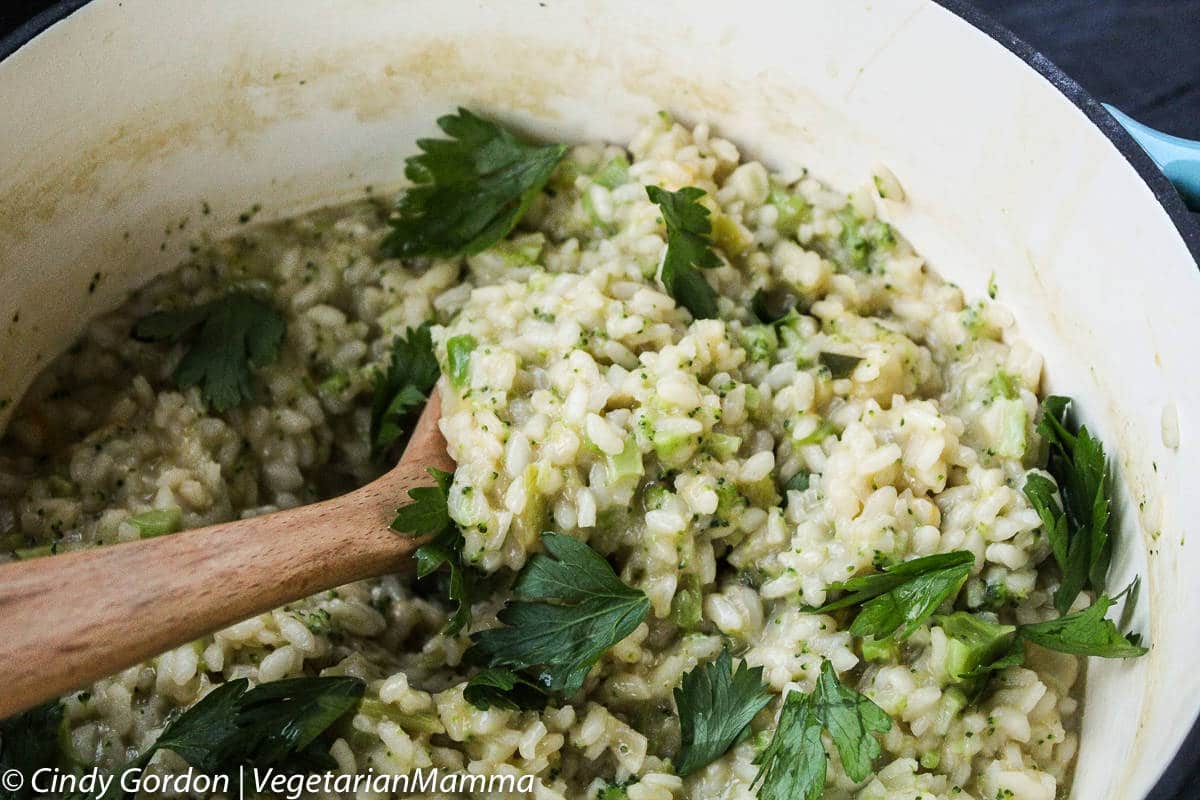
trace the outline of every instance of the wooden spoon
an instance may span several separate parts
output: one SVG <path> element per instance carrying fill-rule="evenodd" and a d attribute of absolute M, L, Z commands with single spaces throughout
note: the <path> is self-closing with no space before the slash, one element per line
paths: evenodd
<path fill-rule="evenodd" d="M 373 482 L 347 495 L 312 505 L 141 541 L 102 547 L 0 566 L 0 719 L 67 692 L 234 623 L 326 589 L 405 568 L 421 540 L 391 531 L 388 526 L 410 488 L 433 483 L 426 468 L 455 469 L 437 425 L 441 402 L 434 391 L 397 466 Z"/>

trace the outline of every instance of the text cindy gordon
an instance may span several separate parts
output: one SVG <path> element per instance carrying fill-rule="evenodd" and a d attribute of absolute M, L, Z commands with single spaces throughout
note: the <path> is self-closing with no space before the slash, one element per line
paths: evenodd
<path fill-rule="evenodd" d="M 326 773 L 299 774 L 278 771 L 274 769 L 244 768 L 234 773 L 208 774 L 189 768 L 185 771 L 167 774 L 133 769 L 112 773 L 94 770 L 78 774 L 44 767 L 29 776 L 30 787 L 37 794 L 69 795 L 79 792 L 94 796 L 106 796 L 114 786 L 124 793 L 214 794 L 221 793 L 243 797 L 248 792 L 257 795 L 269 794 L 288 800 L 298 800 L 307 794 L 335 792 L 343 794 L 364 791 L 394 796 L 435 792 L 477 794 L 526 793 L 534 791 L 536 781 L 533 775 L 512 773 L 474 774 L 441 771 L 437 768 L 415 770 L 405 774 L 378 774 L 371 770 L 356 774 Z"/>

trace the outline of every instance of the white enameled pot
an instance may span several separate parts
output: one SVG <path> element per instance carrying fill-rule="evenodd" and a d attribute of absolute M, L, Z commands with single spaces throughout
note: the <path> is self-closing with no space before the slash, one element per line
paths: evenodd
<path fill-rule="evenodd" d="M 229 231 L 242 211 L 260 202 L 262 218 L 284 215 L 358 195 L 365 184 L 396 185 L 415 138 L 433 132 L 435 117 L 460 104 L 555 139 L 626 141 L 645 117 L 665 108 L 684 121 L 704 121 L 777 169 L 803 165 L 844 190 L 868 179 L 873 164 L 888 165 L 907 191 L 907 204 L 883 202 L 883 212 L 942 275 L 980 296 L 992 274 L 1023 335 L 1046 356 L 1046 386 L 1075 396 L 1087 422 L 1110 445 L 1119 475 L 1121 544 L 1113 565 L 1112 586 L 1144 576 L 1134 623 L 1153 647 L 1143 660 L 1090 663 L 1074 799 L 1173 797 L 1200 748 L 1191 732 L 1199 707 L 1200 536 L 1190 529 L 1200 503 L 1190 486 L 1200 470 L 1200 375 L 1195 358 L 1200 304 L 1200 236 L 1164 177 L 1101 107 L 1037 53 L 955 0 L 945 6 L 926 0 L 654 0 L 92 0 L 72 0 L 0 43 L 0 213 L 0 399 L 16 400 L 35 373 L 76 336 L 90 317 L 121 302 L 126 292 L 180 261 L 198 230 Z"/>

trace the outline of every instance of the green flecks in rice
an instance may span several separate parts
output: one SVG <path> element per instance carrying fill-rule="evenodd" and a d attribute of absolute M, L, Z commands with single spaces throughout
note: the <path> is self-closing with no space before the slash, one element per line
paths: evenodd
<path fill-rule="evenodd" d="M 1042 358 L 1012 335 L 1009 313 L 993 303 L 965 304 L 875 212 L 875 193 L 902 203 L 894 178 L 845 197 L 806 175 L 790 185 L 701 125 L 690 131 L 663 114 L 625 148 L 576 146 L 510 239 L 467 259 L 379 260 L 387 212 L 373 199 L 264 227 L 247 227 L 141 290 L 122 308 L 93 322 L 77 347 L 46 369 L 15 413 L 0 459 L 0 525 L 6 547 L 66 550 L 138 538 L 154 510 L 177 509 L 183 528 L 259 514 L 337 494 L 376 476 L 369 441 L 371 380 L 397 334 L 431 319 L 440 363 L 453 364 L 454 382 L 442 381 L 443 430 L 459 466 L 450 495 L 450 512 L 464 532 L 466 561 L 504 584 L 548 527 L 585 539 L 652 602 L 649 619 L 604 656 L 579 695 L 543 711 L 480 711 L 464 700 L 466 634 L 443 636 L 448 606 L 406 575 L 359 582 L 257 617 L 131 668 L 65 700 L 67 756 L 78 765 L 116 766 L 154 740 L 170 714 L 226 680 L 261 682 L 304 674 L 353 675 L 368 681 L 367 700 L 331 749 L 342 770 L 515 770 L 537 774 L 542 798 L 747 798 L 779 703 L 759 714 L 749 738 L 684 782 L 670 767 L 679 743 L 671 693 L 684 673 L 729 646 L 763 672 L 772 693 L 812 689 L 823 659 L 893 717 L 874 776 L 854 787 L 832 751 L 827 796 L 865 800 L 1016 797 L 1049 800 L 1067 783 L 1076 737 L 1078 658 L 1037 650 L 974 706 L 945 673 L 946 636 L 927 624 L 901 645 L 866 649 L 841 628 L 842 618 L 802 612 L 825 601 L 830 583 L 913 556 L 969 549 L 977 565 L 963 593 L 967 603 L 1020 623 L 1048 618 L 1053 583 L 1039 571 L 1048 549 L 1020 487 L 1040 447 L 1034 425 Z M 257 373 L 257 398 L 225 414 L 209 413 L 196 392 L 173 390 L 174 351 L 130 339 L 132 322 L 161 306 L 206 302 L 232 286 L 269 291 L 288 321 L 280 359 Z M 720 319 L 692 321 L 654 280 L 667 243 L 644 185 L 702 188 L 725 265 L 705 272 L 719 293 Z M 749 312 L 763 288 L 795 296 L 795 310 L 767 326 Z M 505 598 L 502 590 L 480 598 L 473 617 L 487 625 Z M 855 357 L 835 371 L 821 363 L 825 352 Z M 163 753 L 154 769 L 181 768 L 181 760 Z"/>

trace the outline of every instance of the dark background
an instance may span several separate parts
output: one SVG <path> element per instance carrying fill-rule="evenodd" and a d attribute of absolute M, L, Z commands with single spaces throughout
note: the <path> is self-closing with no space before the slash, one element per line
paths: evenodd
<path fill-rule="evenodd" d="M 1144 123 L 1173 134 L 1200 139 L 1200 0 L 969 0 L 1048 57 L 1098 99 L 1117 106 Z M 53 3 L 45 0 L 0 0 L 0 37 Z M 1200 775 L 1180 794 L 1180 800 L 1200 798 Z"/>
<path fill-rule="evenodd" d="M 1145 124 L 1176 135 L 1200 140 L 1200 0 L 972 0 L 974 4 L 1047 56 L 1099 100 L 1113 104 Z"/>

